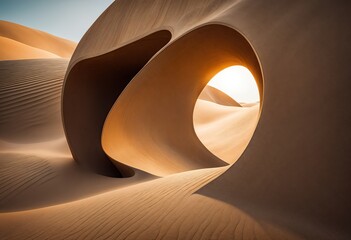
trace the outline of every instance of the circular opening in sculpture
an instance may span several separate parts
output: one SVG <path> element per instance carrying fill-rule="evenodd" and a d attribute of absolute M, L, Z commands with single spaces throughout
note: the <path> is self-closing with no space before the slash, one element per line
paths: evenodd
<path fill-rule="evenodd" d="M 258 121 L 260 101 L 259 91 L 254 77 L 250 71 L 244 66 L 237 65 L 225 68 L 216 74 L 208 83 L 202 91 L 197 100 L 194 109 L 193 118 L 194 128 L 198 137 L 205 147 L 215 155 L 227 163 L 232 164 L 237 160 L 244 151 L 250 140 L 256 127 Z"/>

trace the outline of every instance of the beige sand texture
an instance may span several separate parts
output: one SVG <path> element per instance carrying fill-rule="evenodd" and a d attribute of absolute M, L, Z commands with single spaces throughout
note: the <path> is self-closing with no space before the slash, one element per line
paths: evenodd
<path fill-rule="evenodd" d="M 348 104 L 351 74 L 348 66 L 351 60 L 350 3 L 330 1 L 313 1 L 197 0 L 188 1 L 157 0 L 153 1 L 133 0 L 121 0 L 113 3 L 97 20 L 83 37 L 72 57 L 65 76 L 62 95 L 62 116 L 65 135 L 75 163 L 62 147 L 53 147 L 41 153 L 37 144 L 59 144 L 62 134 L 48 132 L 50 137 L 42 135 L 20 142 L 1 141 L 1 145 L 0 200 L 2 212 L 0 216 L 0 239 L 350 239 L 350 170 L 351 114 Z M 248 68 L 256 79 L 261 98 L 260 105 L 227 106 L 197 98 L 216 72 L 233 65 L 241 65 Z M 17 108 L 9 94 L 5 99 L 12 108 L 4 116 L 14 111 L 19 114 L 28 107 Z M 24 135 L 6 130 L 4 136 L 22 140 Z M 13 91 L 27 82 L 23 79 L 6 90 Z M 228 134 L 218 140 L 215 134 L 221 131 Z M 34 99 L 45 91 L 27 96 Z M 20 166 L 26 166 L 29 171 L 23 171 Z M 44 89 L 53 84 L 50 80 Z M 45 102 L 35 107 L 47 106 Z M 14 124 L 15 118 L 7 123 Z"/>
<path fill-rule="evenodd" d="M 57 37 L 47 33 L 17 24 L 1 20 L 0 21 L 0 43 L 1 47 L 0 54 L 0 60 L 10 60 L 27 59 L 50 58 L 69 58 L 71 57 L 76 46 L 76 43 L 72 42 L 72 41 Z"/>
<path fill-rule="evenodd" d="M 193 117 L 195 131 L 201 142 L 215 155 L 229 164 L 233 164 L 240 156 L 244 151 L 252 136 L 257 124 L 259 111 L 259 104 L 256 104 L 250 107 L 237 107 L 222 105 L 212 102 L 206 100 L 198 99 L 195 105 Z"/>
<path fill-rule="evenodd" d="M 65 59 L 38 59 L 34 60 L 1 61 L 0 68 L 1 73 L 0 90 L 1 97 L 0 106 L 1 115 L 0 116 L 0 138 L 4 141 L 16 143 L 32 143 L 64 137 L 61 118 L 61 106 L 60 101 L 63 79 L 68 63 Z"/>
<path fill-rule="evenodd" d="M 194 191 L 222 173 L 226 169 L 202 169 L 182 173 L 124 188 L 66 204 L 24 212 L 6 213 L 0 215 L 0 238 L 5 239 L 43 239 L 47 238 L 54 239 L 297 239 L 295 235 L 290 235 L 264 223 L 258 222 L 234 207 L 200 195 L 191 195 Z M 6 223 L 2 222 L 6 219 Z"/>

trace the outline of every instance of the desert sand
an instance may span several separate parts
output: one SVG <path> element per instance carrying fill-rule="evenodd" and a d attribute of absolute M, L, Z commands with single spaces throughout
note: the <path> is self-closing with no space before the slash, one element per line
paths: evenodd
<path fill-rule="evenodd" d="M 17 24 L 1 20 L 0 21 L 0 42 L 1 46 L 0 53 L 0 60 L 8 60 L 29 59 L 52 58 L 69 58 L 71 57 L 76 46 L 76 43 L 72 42 L 72 41 L 57 37 L 53 35 L 34 29 Z"/>
<path fill-rule="evenodd" d="M 38 59 L 22 60 L 14 54 L 12 61 L 0 61 L 0 239 L 350 239 L 350 159 L 351 113 L 348 106 L 351 73 L 348 66 L 351 59 L 350 4 L 314 1 L 232 1 L 199 0 L 187 1 L 156 0 L 151 2 L 139 0 L 114 2 L 96 21 L 82 38 L 69 61 L 56 50 L 63 43 L 55 38 L 38 38 L 1 30 L 3 40 L 17 47 L 22 44 L 57 55 L 59 59 Z M 239 103 L 222 92 L 206 85 L 219 70 L 238 64 L 249 69 L 256 80 L 261 99 L 259 103 Z"/>
<path fill-rule="evenodd" d="M 209 85 L 207 85 L 202 91 L 198 98 L 203 100 L 207 100 L 207 101 L 216 103 L 221 105 L 230 106 L 235 106 L 240 107 L 241 105 L 232 98 L 223 92 Z"/>
<path fill-rule="evenodd" d="M 238 159 L 245 149 L 251 138 L 257 124 L 259 111 L 259 103 L 249 107 L 237 107 L 222 105 L 209 101 L 203 100 L 199 98 L 195 104 L 194 113 L 194 126 L 196 134 L 204 145 L 215 155 L 229 164 L 233 164 Z M 205 91 L 207 87 L 203 90 Z"/>

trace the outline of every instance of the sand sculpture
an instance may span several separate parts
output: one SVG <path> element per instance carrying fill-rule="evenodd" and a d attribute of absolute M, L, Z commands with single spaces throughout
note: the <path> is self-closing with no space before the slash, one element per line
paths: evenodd
<path fill-rule="evenodd" d="M 1 67 L 6 70 L 7 81 L 0 83 L 3 100 L 0 109 L 10 117 L 2 117 L 1 149 L 2 169 L 0 229 L 0 239 L 100 239 L 347 239 L 351 237 L 348 217 L 350 212 L 350 131 L 351 113 L 348 106 L 351 73 L 349 69 L 351 32 L 349 28 L 351 4 L 345 2 L 325 1 L 232 1 L 199 0 L 183 1 L 160 0 L 150 1 L 134 0 L 130 1 L 115 1 L 95 22 L 80 41 L 69 63 L 63 59 L 2 62 Z M 45 114 L 37 118 L 47 122 L 35 131 L 28 123 L 34 119 L 22 119 L 25 131 L 47 133 L 36 134 L 36 142 L 4 126 L 13 126 L 14 113 L 9 110 L 9 104 L 25 117 L 28 111 L 40 105 L 13 104 L 15 95 L 11 89 L 29 83 L 26 69 L 52 68 L 57 65 L 56 77 L 49 73 L 47 86 L 62 91 L 53 102 L 45 101 L 39 107 L 56 112 L 60 108 L 63 125 L 58 124 L 59 116 L 52 120 Z M 239 64 L 250 70 L 256 80 L 261 99 L 260 104 L 251 106 L 232 101 L 225 94 L 206 86 L 212 77 L 223 68 Z M 38 99 L 47 98 L 40 89 L 46 84 L 38 80 L 33 95 Z M 215 133 L 220 132 L 228 133 L 220 139 Z M 27 172 L 19 171 L 21 165 L 29 168 Z M 51 153 L 38 151 L 44 146 Z M 22 69 L 20 74 L 14 75 L 15 69 Z M 39 71 L 40 80 L 47 77 Z M 57 127 L 49 132 L 49 125 Z M 22 142 L 31 143 L 26 148 Z M 17 83 L 9 81 L 17 77 Z M 27 88 L 21 88 L 24 96 Z M 21 173 L 23 178 L 14 178 Z M 216 115 L 220 120 L 212 121 Z"/>

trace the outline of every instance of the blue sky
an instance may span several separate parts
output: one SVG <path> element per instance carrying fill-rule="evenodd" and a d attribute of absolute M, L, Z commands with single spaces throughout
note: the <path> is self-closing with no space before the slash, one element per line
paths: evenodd
<path fill-rule="evenodd" d="M 114 0 L 0 0 L 0 19 L 13 22 L 50 33 L 54 35 L 78 42 L 83 35 L 97 18 Z"/>

